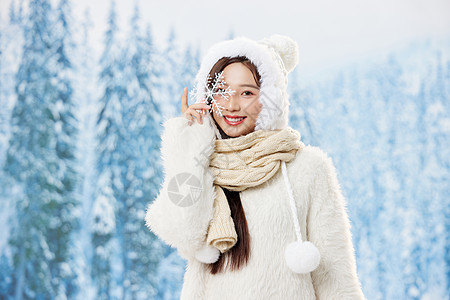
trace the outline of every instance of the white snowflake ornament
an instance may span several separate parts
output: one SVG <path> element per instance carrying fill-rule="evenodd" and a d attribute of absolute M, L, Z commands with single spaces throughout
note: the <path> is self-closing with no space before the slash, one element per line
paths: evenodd
<path fill-rule="evenodd" d="M 215 73 L 215 78 L 214 76 L 213 80 L 209 74 L 204 85 L 205 86 L 205 90 L 203 94 L 198 91 L 196 87 L 194 89 L 191 93 L 191 97 L 199 98 L 203 98 L 203 102 L 211 106 L 211 108 L 217 115 L 222 116 L 222 110 L 224 107 L 219 104 L 217 100 L 219 98 L 223 98 L 229 101 L 229 97 L 236 92 L 228 86 L 224 88 L 227 84 L 224 79 L 223 72 L 218 72 L 220 73 Z"/>

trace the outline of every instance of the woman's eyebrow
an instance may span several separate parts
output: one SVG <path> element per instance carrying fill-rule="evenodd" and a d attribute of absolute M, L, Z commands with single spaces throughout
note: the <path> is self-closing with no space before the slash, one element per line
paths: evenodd
<path fill-rule="evenodd" d="M 237 86 L 244 87 L 250 87 L 256 89 L 258 89 L 259 91 L 260 88 L 254 85 L 250 84 L 241 84 Z M 224 83 L 223 86 L 228 86 L 228 84 L 226 83 Z"/>
<path fill-rule="evenodd" d="M 257 85 L 249 84 L 240 84 L 237 86 L 244 87 L 249 87 L 259 90 L 259 87 L 255 86 Z M 223 83 L 219 85 L 224 87 L 226 86 L 229 86 L 228 83 Z"/>
<path fill-rule="evenodd" d="M 260 90 L 258 89 L 260 88 L 256 86 L 251 84 L 242 84 L 238 86 L 245 87 L 250 87 L 256 89 Z"/>

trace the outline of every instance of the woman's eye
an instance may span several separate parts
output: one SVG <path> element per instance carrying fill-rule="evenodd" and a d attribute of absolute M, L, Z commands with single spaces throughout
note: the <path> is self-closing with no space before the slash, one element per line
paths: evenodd
<path fill-rule="evenodd" d="M 254 94 L 250 91 L 245 91 L 244 94 L 247 95 L 252 95 Z"/>

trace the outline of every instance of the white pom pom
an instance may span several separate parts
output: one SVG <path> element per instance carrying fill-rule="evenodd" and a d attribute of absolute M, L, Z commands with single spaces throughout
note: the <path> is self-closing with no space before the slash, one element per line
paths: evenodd
<path fill-rule="evenodd" d="M 292 71 L 298 63 L 299 59 L 298 46 L 294 40 L 289 37 L 281 35 L 275 34 L 268 39 L 268 43 L 273 47 L 280 56 L 288 73 Z"/>
<path fill-rule="evenodd" d="M 285 256 L 286 262 L 289 268 L 293 271 L 297 273 L 308 273 L 316 269 L 320 262 L 320 254 L 317 248 L 311 243 L 307 241 L 305 242 L 298 241 L 289 244 L 285 251 Z"/>
<path fill-rule="evenodd" d="M 214 263 L 218 260 L 220 255 L 220 251 L 216 248 L 212 246 L 205 245 L 195 254 L 195 258 L 201 262 L 208 264 Z"/>

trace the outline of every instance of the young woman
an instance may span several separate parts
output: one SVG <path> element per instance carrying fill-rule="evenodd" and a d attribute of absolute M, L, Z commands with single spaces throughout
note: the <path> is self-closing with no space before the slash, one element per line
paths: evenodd
<path fill-rule="evenodd" d="M 164 121 L 161 150 L 165 173 L 165 179 L 158 197 L 149 205 L 146 216 L 147 226 L 166 243 L 177 248 L 178 253 L 188 261 L 180 299 L 365 299 L 358 279 L 348 216 L 332 160 L 319 148 L 303 144 L 297 131 L 288 126 L 287 74 L 298 64 L 298 47 L 293 40 L 284 36 L 274 35 L 258 42 L 242 37 L 219 43 L 210 48 L 203 60 L 196 78 L 197 98 L 195 104 L 188 106 L 188 90 L 184 90 L 181 103 L 183 115 Z"/>

